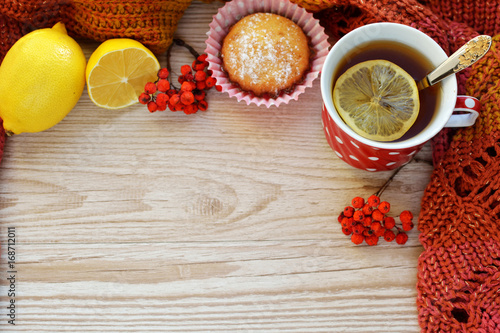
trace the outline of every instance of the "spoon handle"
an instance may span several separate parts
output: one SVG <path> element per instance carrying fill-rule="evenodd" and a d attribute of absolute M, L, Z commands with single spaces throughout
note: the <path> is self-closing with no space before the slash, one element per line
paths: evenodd
<path fill-rule="evenodd" d="M 490 48 L 492 40 L 490 36 L 484 35 L 480 35 L 470 40 L 454 53 L 423 79 L 417 83 L 418 90 L 421 90 L 438 82 L 450 75 L 458 72 L 470 66 L 482 57 Z"/>

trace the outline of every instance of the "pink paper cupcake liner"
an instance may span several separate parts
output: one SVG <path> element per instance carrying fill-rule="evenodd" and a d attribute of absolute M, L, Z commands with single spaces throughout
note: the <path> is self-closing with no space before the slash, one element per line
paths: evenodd
<path fill-rule="evenodd" d="M 286 0 L 266 0 L 262 1 L 242 0 L 234 0 L 229 2 L 214 15 L 207 36 L 205 53 L 207 53 L 208 69 L 212 70 L 212 76 L 217 79 L 217 85 L 221 86 L 223 92 L 227 92 L 230 97 L 236 97 L 238 101 L 245 101 L 248 105 L 253 103 L 259 106 L 264 105 L 268 108 L 272 105 L 278 106 L 283 103 L 287 104 L 291 100 L 297 100 L 307 87 L 312 87 L 314 80 L 318 77 L 329 49 L 328 37 L 317 19 L 303 8 Z M 310 68 L 301 83 L 296 85 L 291 93 L 283 94 L 276 98 L 267 98 L 257 97 L 253 93 L 241 90 L 237 85 L 232 83 L 222 68 L 222 60 L 220 56 L 220 52 L 224 38 L 227 34 L 231 26 L 245 16 L 256 12 L 267 12 L 281 15 L 290 19 L 301 27 L 310 40 L 311 48 L 313 55 Z"/>

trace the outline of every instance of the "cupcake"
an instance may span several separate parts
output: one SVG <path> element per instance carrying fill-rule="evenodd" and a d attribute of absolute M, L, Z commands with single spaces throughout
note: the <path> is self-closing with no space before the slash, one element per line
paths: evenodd
<path fill-rule="evenodd" d="M 222 90 L 239 101 L 243 100 L 248 104 L 275 106 L 294 100 L 309 87 L 318 76 L 328 51 L 329 44 L 324 30 L 313 16 L 302 8 L 286 0 L 269 0 L 261 2 L 242 0 L 233 0 L 220 9 L 213 19 L 208 34 L 206 53 L 209 67 Z"/>
<path fill-rule="evenodd" d="M 231 27 L 228 34 L 224 38 L 221 49 L 222 67 L 231 82 L 238 84 L 243 91 L 251 92 L 258 97 L 266 96 L 274 98 L 287 91 L 292 91 L 293 86 L 301 81 L 309 66 L 311 53 L 309 47 L 308 40 L 301 28 L 292 21 L 280 15 L 269 13 L 255 13 L 244 17 Z"/>

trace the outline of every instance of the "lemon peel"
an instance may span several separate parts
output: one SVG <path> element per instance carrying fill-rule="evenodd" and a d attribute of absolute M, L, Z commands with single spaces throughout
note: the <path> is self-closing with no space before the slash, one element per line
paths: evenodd
<path fill-rule="evenodd" d="M 366 138 L 377 141 L 391 141 L 401 138 L 410 128 L 417 118 L 420 106 L 418 89 L 414 79 L 405 71 L 394 63 L 384 60 L 370 60 L 355 65 L 340 76 L 335 85 L 333 92 L 334 104 L 340 116 L 349 127 L 358 134 Z"/>

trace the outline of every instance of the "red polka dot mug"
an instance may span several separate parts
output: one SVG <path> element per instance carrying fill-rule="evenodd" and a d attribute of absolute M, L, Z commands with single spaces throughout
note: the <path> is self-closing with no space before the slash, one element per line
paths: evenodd
<path fill-rule="evenodd" d="M 394 141 L 376 141 L 368 139 L 356 133 L 345 123 L 335 109 L 332 94 L 333 88 L 342 66 L 346 63 L 346 57 L 350 57 L 359 46 L 379 40 L 401 43 L 419 52 L 435 67 L 448 58 L 443 49 L 431 38 L 418 30 L 405 25 L 393 23 L 374 23 L 355 29 L 344 36 L 333 45 L 325 61 L 321 76 L 321 90 L 323 101 L 322 120 L 325 137 L 337 156 L 352 166 L 369 171 L 382 171 L 394 169 L 410 161 L 423 145 L 445 127 L 464 127 L 473 125 L 478 115 L 481 106 L 478 99 L 468 96 L 457 96 L 457 83 L 455 75 L 451 75 L 441 81 L 436 88 L 439 96 L 431 107 L 435 110 L 423 110 L 431 115 L 417 127 L 413 126 L 402 138 Z M 422 108 L 419 113 L 423 112 Z"/>

